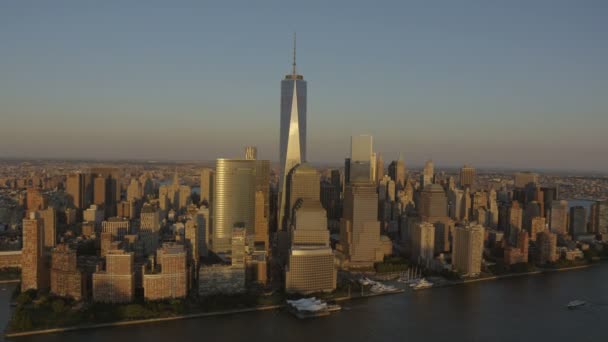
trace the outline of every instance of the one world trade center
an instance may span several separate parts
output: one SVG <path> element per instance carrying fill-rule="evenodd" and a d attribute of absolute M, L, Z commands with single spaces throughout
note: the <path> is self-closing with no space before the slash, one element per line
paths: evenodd
<path fill-rule="evenodd" d="M 289 208 L 285 208 L 286 202 L 286 186 L 287 176 L 294 167 L 302 162 L 306 161 L 306 130 L 307 84 L 302 75 L 298 75 L 296 71 L 296 42 L 294 33 L 293 61 L 291 74 L 286 75 L 281 82 L 280 135 L 280 158 L 279 191 L 280 195 L 279 220 L 279 230 L 284 227 L 283 218 Z"/>

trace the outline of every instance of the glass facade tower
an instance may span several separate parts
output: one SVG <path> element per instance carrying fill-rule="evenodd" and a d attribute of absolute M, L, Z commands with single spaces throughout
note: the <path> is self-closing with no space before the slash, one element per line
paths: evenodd
<path fill-rule="evenodd" d="M 306 124 L 307 84 L 302 75 L 296 74 L 295 61 L 295 39 L 294 42 L 294 57 L 292 73 L 288 75 L 281 82 L 280 135 L 280 159 L 279 190 L 281 194 L 279 212 L 279 227 L 283 227 L 283 218 L 286 210 L 285 189 L 287 176 L 291 169 L 302 162 L 306 161 Z"/>

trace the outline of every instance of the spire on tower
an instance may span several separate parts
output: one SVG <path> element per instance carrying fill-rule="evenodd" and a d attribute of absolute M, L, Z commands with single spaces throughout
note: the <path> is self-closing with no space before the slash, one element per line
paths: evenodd
<path fill-rule="evenodd" d="M 296 75 L 296 32 L 294 32 L 293 37 L 293 57 L 292 70 L 292 74 L 295 75 Z"/>

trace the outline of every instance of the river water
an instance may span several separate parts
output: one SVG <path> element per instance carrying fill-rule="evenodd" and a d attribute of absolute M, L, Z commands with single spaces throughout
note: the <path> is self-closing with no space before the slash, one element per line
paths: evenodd
<path fill-rule="evenodd" d="M 158 324 L 91 330 L 28 337 L 13 340 L 43 342 L 50 341 L 73 342 L 120 341 L 278 341 L 308 342 L 313 341 L 517 341 L 608 341 L 608 263 L 586 269 L 474 283 L 464 285 L 357 300 L 344 303 L 345 310 L 327 317 L 303 321 L 281 311 L 249 313 L 226 316 L 166 322 Z M 6 321 L 10 288 L 0 292 L 0 319 Z M 574 298 L 588 301 L 588 305 L 575 310 L 566 310 L 565 305 Z"/>

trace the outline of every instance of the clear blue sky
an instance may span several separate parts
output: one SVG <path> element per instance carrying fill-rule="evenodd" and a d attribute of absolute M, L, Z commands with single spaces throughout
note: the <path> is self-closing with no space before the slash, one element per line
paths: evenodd
<path fill-rule="evenodd" d="M 595 170 L 608 170 L 608 1 L 297 1 L 163 1 L 6 1 L 0 2 L 0 156 L 98 158 L 210 159 L 240 155 L 242 145 L 257 145 L 263 158 L 278 160 L 280 80 L 290 69 L 292 31 L 298 34 L 298 68 L 308 81 L 308 156 L 312 162 L 341 161 L 349 152 L 349 135 L 365 133 L 375 136 L 375 148 L 387 160 L 396 159 L 401 151 L 408 165 L 419 165 L 429 157 L 438 165 L 472 165 Z"/>

